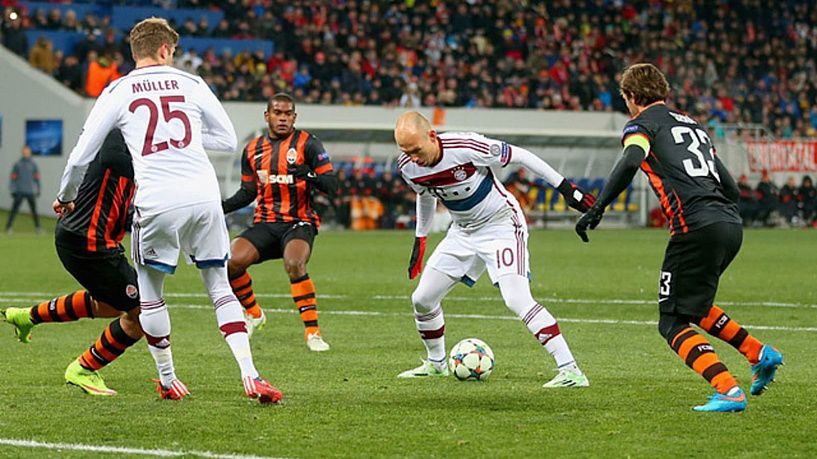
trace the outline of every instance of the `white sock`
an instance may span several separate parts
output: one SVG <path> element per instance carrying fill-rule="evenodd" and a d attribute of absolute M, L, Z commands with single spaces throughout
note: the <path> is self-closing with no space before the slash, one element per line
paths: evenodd
<path fill-rule="evenodd" d="M 500 288 L 507 307 L 520 317 L 528 329 L 534 336 L 553 357 L 559 369 L 568 369 L 577 373 L 581 373 L 567 344 L 559 329 L 556 320 L 548 310 L 534 300 L 530 292 L 529 282 L 525 277 L 516 275 L 507 275 L 499 279 Z"/>
<path fill-rule="evenodd" d="M 145 334 L 149 350 L 155 362 L 162 386 L 168 389 L 176 377 L 170 343 L 170 334 L 171 328 L 169 316 L 164 299 L 152 301 L 142 301 L 142 309 L 139 318 L 141 326 Z"/>
<path fill-rule="evenodd" d="M 459 281 L 459 280 L 442 273 L 429 266 L 422 275 L 417 287 L 411 297 L 415 315 L 415 322 L 427 352 L 427 357 L 437 370 L 444 370 L 447 366 L 447 356 L 444 333 L 445 329 L 444 315 L 441 306 L 441 300 Z"/>
<path fill-rule="evenodd" d="M 439 371 L 447 366 L 445 339 L 444 332 L 445 328 L 444 319 L 442 308 L 439 305 L 427 314 L 421 314 L 415 311 L 415 322 L 427 352 L 428 359 Z"/>
<path fill-rule="evenodd" d="M 257 378 L 259 374 L 254 364 L 249 339 L 243 314 L 243 309 L 234 295 L 230 294 L 229 296 L 225 296 L 220 306 L 216 302 L 216 314 L 217 322 L 224 338 L 231 350 L 240 369 L 242 378 L 246 376 Z"/>
<path fill-rule="evenodd" d="M 259 374 L 254 364 L 248 335 L 242 307 L 233 293 L 228 281 L 226 268 L 210 268 L 201 270 L 201 274 L 214 305 L 218 326 L 234 357 L 239 366 L 242 378 L 247 377 L 258 378 Z"/>

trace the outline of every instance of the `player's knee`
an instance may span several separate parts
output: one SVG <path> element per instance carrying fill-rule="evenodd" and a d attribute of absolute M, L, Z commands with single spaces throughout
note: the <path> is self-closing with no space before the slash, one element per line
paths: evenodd
<path fill-rule="evenodd" d="M 435 307 L 434 300 L 430 295 L 426 295 L 418 289 L 412 293 L 411 300 L 415 311 L 422 313 L 428 312 Z"/>
<path fill-rule="evenodd" d="M 233 255 L 228 261 L 227 265 L 228 271 L 230 278 L 243 274 L 249 266 L 250 264 L 246 258 L 244 257 Z"/>
<path fill-rule="evenodd" d="M 532 305 L 536 304 L 536 300 L 532 296 L 529 289 L 521 288 L 501 288 L 501 292 L 505 305 L 511 310 L 516 312 L 527 311 Z"/>
<path fill-rule="evenodd" d="M 296 279 L 302 277 L 306 274 L 306 261 L 302 259 L 294 258 L 289 258 L 284 260 L 284 267 L 290 278 L 291 279 Z"/>
<path fill-rule="evenodd" d="M 120 317 L 120 324 L 124 332 L 131 338 L 138 339 L 143 336 L 142 328 L 139 321 L 139 308 L 136 308 L 136 311 L 132 310 Z"/>
<path fill-rule="evenodd" d="M 662 337 L 664 337 L 668 342 L 679 333 L 686 328 L 689 327 L 689 322 L 675 315 L 669 314 L 661 314 L 659 317 L 658 326 L 658 330 Z"/>

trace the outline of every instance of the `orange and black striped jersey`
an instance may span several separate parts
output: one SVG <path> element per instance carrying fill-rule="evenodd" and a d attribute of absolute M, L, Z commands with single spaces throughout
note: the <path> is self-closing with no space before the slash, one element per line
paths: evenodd
<path fill-rule="evenodd" d="M 714 147 L 705 129 L 688 116 L 670 109 L 665 104 L 656 104 L 646 109 L 626 124 L 623 131 L 623 142 L 633 136 L 642 136 L 649 144 L 649 152 L 640 167 L 647 176 L 670 226 L 671 235 L 684 234 L 717 222 L 741 223 L 737 205 L 724 194 L 724 188 L 716 164 Z"/>
<path fill-rule="evenodd" d="M 120 244 L 130 223 L 130 214 L 135 190 L 134 175 L 131 158 L 122 135 L 118 129 L 114 129 L 107 136 L 96 158 L 90 163 L 76 198 L 74 211 L 59 220 L 56 232 L 58 244 L 72 248 L 82 249 L 91 253 L 121 253 L 123 250 Z"/>
<path fill-rule="evenodd" d="M 306 131 L 296 129 L 286 138 L 274 138 L 267 134 L 254 139 L 247 144 L 242 153 L 242 188 L 256 195 L 257 205 L 255 209 L 254 222 L 293 222 L 304 221 L 319 226 L 320 218 L 313 209 L 311 200 L 312 184 L 308 181 L 295 176 L 295 170 L 304 164 L 318 176 L 334 173 L 329 156 L 318 138 Z"/>

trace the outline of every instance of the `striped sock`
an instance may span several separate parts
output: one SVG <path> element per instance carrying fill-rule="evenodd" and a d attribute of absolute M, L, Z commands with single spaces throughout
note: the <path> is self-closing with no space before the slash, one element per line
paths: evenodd
<path fill-rule="evenodd" d="M 729 390 L 738 385 L 736 381 L 727 368 L 719 359 L 713 348 L 706 338 L 687 326 L 669 340 L 670 346 L 689 367 L 706 379 L 715 390 L 722 394 L 726 394 Z"/>
<path fill-rule="evenodd" d="M 756 364 L 759 360 L 759 356 L 763 343 L 758 340 L 748 333 L 748 331 L 735 321 L 730 318 L 722 309 L 713 304 L 707 316 L 700 319 L 698 325 L 711 335 L 720 339 L 730 344 L 745 356 L 751 364 Z"/>
<path fill-rule="evenodd" d="M 539 303 L 536 303 L 528 309 L 522 317 L 523 322 L 540 344 L 544 347 L 546 351 L 552 355 L 559 369 L 568 369 L 581 374 L 581 371 L 576 364 L 575 359 L 564 337 L 561 333 L 557 321 L 547 309 Z"/>
<path fill-rule="evenodd" d="M 257 319 L 261 317 L 262 312 L 260 307 L 257 303 L 252 287 L 252 279 L 247 271 L 237 277 L 230 279 L 230 286 L 247 314 Z"/>
<path fill-rule="evenodd" d="M 84 291 L 77 291 L 70 294 L 54 298 L 48 301 L 40 303 L 30 309 L 30 315 L 32 323 L 36 324 L 46 322 L 66 322 L 75 321 L 81 318 L 93 318 L 93 300 L 88 292 Z"/>
<path fill-rule="evenodd" d="M 79 358 L 80 365 L 84 368 L 91 371 L 97 371 L 109 364 L 125 352 L 127 348 L 139 341 L 127 335 L 121 327 L 120 318 L 117 318 L 108 325 L 95 343 L 86 350 Z"/>
<path fill-rule="evenodd" d="M 426 312 L 418 312 L 415 304 L 415 320 L 416 326 L 424 345 L 427 350 L 428 359 L 445 368 L 446 357 L 445 338 L 445 324 L 443 311 L 439 303 L 435 308 Z"/>
<path fill-rule="evenodd" d="M 305 334 L 320 334 L 316 301 L 316 293 L 314 285 L 308 274 L 299 278 L 291 280 L 291 293 L 296 306 L 298 308 L 300 315 L 305 327 Z"/>

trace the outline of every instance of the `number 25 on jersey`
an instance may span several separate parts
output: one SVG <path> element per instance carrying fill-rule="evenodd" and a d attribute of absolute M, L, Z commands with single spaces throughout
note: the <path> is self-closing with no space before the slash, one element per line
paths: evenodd
<path fill-rule="evenodd" d="M 159 98 L 163 118 L 165 123 L 169 123 L 175 119 L 181 121 L 184 133 L 181 139 L 168 139 L 154 143 L 154 137 L 156 128 L 159 121 L 159 110 L 154 101 L 148 98 L 140 98 L 133 101 L 129 107 L 129 112 L 134 113 L 141 107 L 147 108 L 149 112 L 149 118 L 142 151 L 142 156 L 145 156 L 166 150 L 171 146 L 178 149 L 181 149 L 189 145 L 192 135 L 190 121 L 188 117 L 183 111 L 171 109 L 170 103 L 182 103 L 186 101 L 183 95 L 175 95 L 171 96 L 163 96 Z"/>

